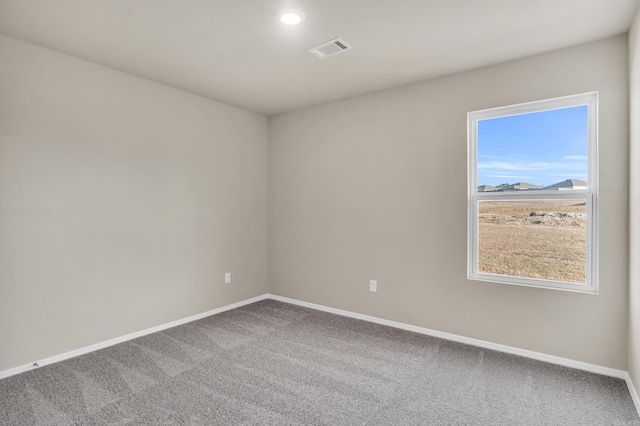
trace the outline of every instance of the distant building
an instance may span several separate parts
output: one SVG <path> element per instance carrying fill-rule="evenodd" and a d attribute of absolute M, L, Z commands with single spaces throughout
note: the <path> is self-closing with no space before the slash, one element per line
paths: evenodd
<path fill-rule="evenodd" d="M 478 192 L 488 192 L 495 191 L 496 189 L 496 187 L 488 185 L 480 185 L 482 186 L 478 186 Z"/>
<path fill-rule="evenodd" d="M 543 187 L 544 186 L 535 185 L 525 182 L 520 182 L 513 184 L 499 188 L 498 190 L 500 191 L 529 190 L 533 190 L 542 189 Z"/>
<path fill-rule="evenodd" d="M 573 179 L 567 179 L 567 180 L 542 188 L 545 190 L 562 190 L 583 189 L 587 189 L 587 182 L 581 180 Z"/>

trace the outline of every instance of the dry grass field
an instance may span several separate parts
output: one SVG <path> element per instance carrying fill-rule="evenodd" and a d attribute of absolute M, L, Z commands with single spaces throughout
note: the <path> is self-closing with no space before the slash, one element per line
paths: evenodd
<path fill-rule="evenodd" d="M 478 272 L 579 283 L 585 283 L 586 245 L 586 207 L 583 200 L 536 201 L 481 201 L 479 207 Z"/>

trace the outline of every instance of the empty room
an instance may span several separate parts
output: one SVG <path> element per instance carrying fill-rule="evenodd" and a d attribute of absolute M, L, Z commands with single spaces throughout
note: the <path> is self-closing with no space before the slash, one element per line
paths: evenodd
<path fill-rule="evenodd" d="M 344 0 L 0 0 L 0 425 L 640 425 L 640 72 L 640 0 L 453 0 Z"/>

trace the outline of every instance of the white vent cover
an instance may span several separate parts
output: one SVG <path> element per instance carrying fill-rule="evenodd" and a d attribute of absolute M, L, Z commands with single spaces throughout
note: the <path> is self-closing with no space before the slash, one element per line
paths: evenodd
<path fill-rule="evenodd" d="M 337 54 L 344 52 L 344 51 L 352 49 L 350 45 L 340 38 L 336 38 L 326 42 L 308 49 L 306 51 L 320 59 L 324 59 Z"/>

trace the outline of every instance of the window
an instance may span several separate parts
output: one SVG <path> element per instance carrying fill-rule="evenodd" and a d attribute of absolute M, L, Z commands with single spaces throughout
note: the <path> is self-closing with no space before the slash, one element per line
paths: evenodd
<path fill-rule="evenodd" d="M 597 92 L 472 112 L 468 113 L 468 159 L 469 163 L 468 214 L 468 278 L 477 280 L 597 293 L 597 169 Z"/>

